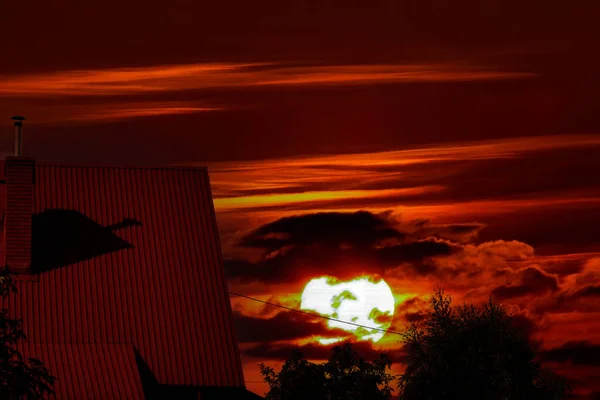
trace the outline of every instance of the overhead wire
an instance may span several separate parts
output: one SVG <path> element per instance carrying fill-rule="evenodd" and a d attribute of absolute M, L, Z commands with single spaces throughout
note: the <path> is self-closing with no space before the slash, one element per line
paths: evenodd
<path fill-rule="evenodd" d="M 229 293 L 232 295 L 248 299 L 254 301 L 262 303 L 268 305 L 280 308 L 290 311 L 312 316 L 315 317 L 329 320 L 354 326 L 386 333 L 389 333 L 398 335 L 402 335 L 402 333 L 397 332 L 389 330 L 366 326 L 361 324 L 353 323 L 355 322 L 346 321 L 322 315 L 288 307 L 281 305 L 262 300 L 249 296 L 230 291 Z"/>

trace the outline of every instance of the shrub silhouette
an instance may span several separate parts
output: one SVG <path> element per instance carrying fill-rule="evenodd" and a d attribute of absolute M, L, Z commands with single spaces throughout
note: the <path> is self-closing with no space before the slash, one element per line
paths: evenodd
<path fill-rule="evenodd" d="M 315 364 L 306 360 L 301 352 L 295 351 L 292 355 L 283 365 L 281 370 L 278 374 L 270 367 L 260 364 L 261 373 L 270 390 L 266 395 L 266 400 L 390 400 L 392 389 L 389 385 L 395 378 L 386 371 L 392 364 L 385 354 L 380 355 L 379 359 L 372 362 L 367 361 L 357 355 L 350 344 L 333 347 L 329 360 L 321 364 Z"/>
<path fill-rule="evenodd" d="M 10 318 L 6 308 L 1 308 L 0 313 L 0 399 L 13 400 L 33 400 L 42 398 L 46 395 L 54 393 L 52 389 L 55 379 L 39 360 L 32 358 L 25 360 L 16 347 L 17 342 L 26 338 L 22 328 L 22 320 Z M 12 293 L 16 293 L 16 288 L 7 267 L 0 270 L 0 295 L 4 299 Z"/>
<path fill-rule="evenodd" d="M 400 400 L 476 399 L 481 400 L 559 400 L 568 398 L 571 390 L 565 379 L 540 364 L 538 354 L 538 344 L 532 341 L 512 323 L 511 318 L 500 305 L 491 300 L 483 306 L 465 305 L 451 307 L 451 296 L 445 296 L 443 290 L 438 288 L 430 300 L 430 311 L 424 320 L 412 324 L 403 337 L 406 352 L 405 373 L 399 379 Z"/>

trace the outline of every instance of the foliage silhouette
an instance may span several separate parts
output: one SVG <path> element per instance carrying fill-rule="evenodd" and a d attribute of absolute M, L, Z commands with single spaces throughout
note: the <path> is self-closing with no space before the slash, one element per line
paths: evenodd
<path fill-rule="evenodd" d="M 317 364 L 307 361 L 297 349 L 284 364 L 279 373 L 261 363 L 260 370 L 264 380 L 269 385 L 270 389 L 266 396 L 266 400 L 387 400 L 391 399 L 392 388 L 388 385 L 396 378 L 386 371 L 391 367 L 391 362 L 385 354 L 381 354 L 379 359 L 372 362 L 367 361 L 360 357 L 353 349 L 351 344 L 333 347 L 329 360 L 321 364 Z"/>
<path fill-rule="evenodd" d="M 0 398 L 8 400 L 31 400 L 40 399 L 47 395 L 54 393 L 53 388 L 55 379 L 39 360 L 32 358 L 25 360 L 16 347 L 17 341 L 27 339 L 22 329 L 22 320 L 10 318 L 6 308 L 1 308 L 0 313 Z M 0 272 L 0 294 L 4 300 L 9 295 L 17 291 L 8 268 L 3 268 Z"/>
<path fill-rule="evenodd" d="M 411 324 L 403 339 L 407 355 L 404 362 L 406 369 L 399 379 L 400 400 L 474 399 L 483 400 L 561 400 L 569 397 L 571 389 L 565 379 L 540 364 L 538 350 L 540 344 L 530 340 L 525 333 L 516 328 L 510 317 L 500 305 L 490 300 L 487 304 L 478 307 L 473 305 L 451 306 L 451 296 L 445 296 L 442 289 L 438 287 L 430 300 L 430 311 L 425 319 Z"/>

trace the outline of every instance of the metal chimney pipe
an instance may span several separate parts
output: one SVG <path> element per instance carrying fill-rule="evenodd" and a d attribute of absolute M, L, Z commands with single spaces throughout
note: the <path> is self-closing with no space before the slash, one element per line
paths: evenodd
<path fill-rule="evenodd" d="M 17 157 L 21 157 L 22 155 L 22 131 L 21 133 L 22 125 L 22 121 L 25 120 L 25 117 L 19 116 L 14 116 L 10 118 L 14 121 L 15 131 L 15 156 Z"/>

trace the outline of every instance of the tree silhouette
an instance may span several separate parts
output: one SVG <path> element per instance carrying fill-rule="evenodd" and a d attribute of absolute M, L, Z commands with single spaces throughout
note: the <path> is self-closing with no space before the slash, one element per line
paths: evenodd
<path fill-rule="evenodd" d="M 530 340 L 526 334 L 515 327 L 510 317 L 500 305 L 491 300 L 483 306 L 466 305 L 451 307 L 451 296 L 445 296 L 443 290 L 438 288 L 430 300 L 430 311 L 423 321 L 411 324 L 403 339 L 407 356 L 404 362 L 406 369 L 399 381 L 400 400 L 457 399 L 504 400 L 562 400 L 568 397 L 571 390 L 565 379 L 540 364 L 538 356 L 539 344 Z"/>
<path fill-rule="evenodd" d="M 270 388 L 265 400 L 387 400 L 391 399 L 392 388 L 388 385 L 396 378 L 386 371 L 391 367 L 391 362 L 385 354 L 381 354 L 379 359 L 372 362 L 366 361 L 353 350 L 352 345 L 347 343 L 342 346 L 334 347 L 328 360 L 321 364 L 315 364 L 306 360 L 301 352 L 295 351 L 289 359 L 285 361 L 279 373 L 261 363 L 260 369 L 264 379 Z"/>
<path fill-rule="evenodd" d="M 55 379 L 38 359 L 31 358 L 24 360 L 22 354 L 17 350 L 16 345 L 18 341 L 26 338 L 22 328 L 22 320 L 10 318 L 6 308 L 1 308 L 0 313 L 0 398 L 8 400 L 29 400 L 42 399 L 45 395 L 55 393 L 52 389 Z M 0 294 L 3 300 L 12 293 L 16 293 L 17 289 L 7 268 L 2 268 L 0 272 Z"/>

